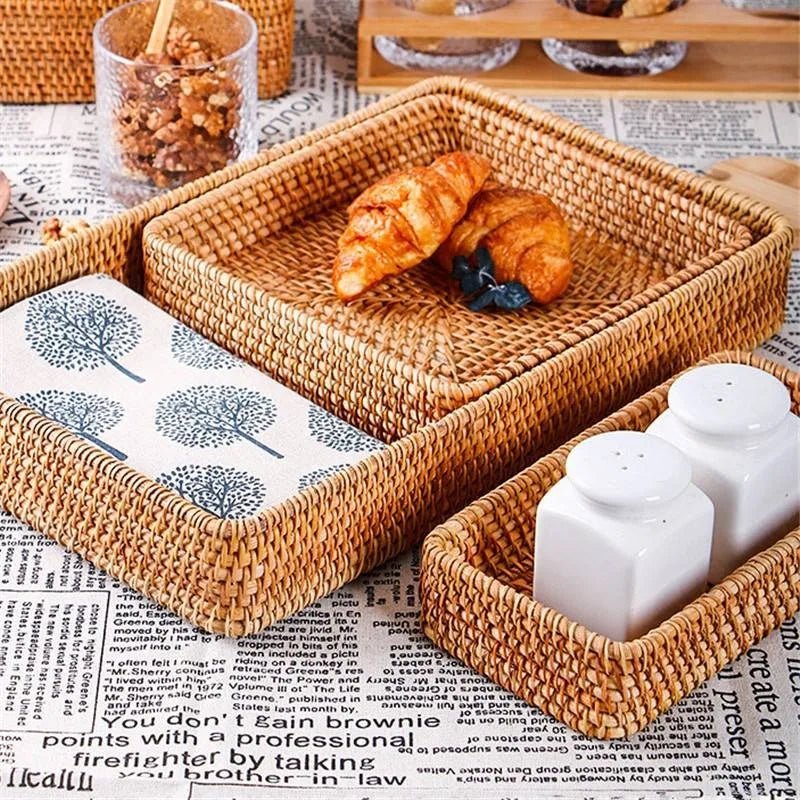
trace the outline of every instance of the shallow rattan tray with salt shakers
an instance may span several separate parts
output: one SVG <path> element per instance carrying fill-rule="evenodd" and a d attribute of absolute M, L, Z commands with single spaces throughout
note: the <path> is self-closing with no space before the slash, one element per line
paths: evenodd
<path fill-rule="evenodd" d="M 603 740 L 634 734 L 797 612 L 800 607 L 800 529 L 798 525 L 798 449 L 800 445 L 800 374 L 748 353 L 722 353 L 642 396 L 539 461 L 437 528 L 424 542 L 421 572 L 422 625 L 428 637 L 471 667 L 580 732 Z M 675 438 L 676 418 L 694 403 L 701 404 L 693 409 L 704 430 Z M 720 460 L 727 447 L 721 434 L 735 418 L 740 426 L 736 447 Z M 681 551 L 658 549 L 664 530 L 672 543 L 683 540 Z M 679 478 L 681 451 L 668 441 L 683 444 L 692 457 Z M 632 513 L 631 491 L 644 487 L 650 492 L 635 498 L 640 513 Z M 659 587 L 656 613 L 647 608 L 652 588 Z M 587 474 L 600 454 L 604 470 Z M 703 464 L 705 447 L 717 463 Z M 647 481 L 627 480 L 639 469 Z M 711 493 L 706 497 L 689 478 Z M 728 404 L 731 415 L 716 413 Z M 660 462 L 646 465 L 654 453 Z M 592 531 L 598 517 L 604 524 Z"/>

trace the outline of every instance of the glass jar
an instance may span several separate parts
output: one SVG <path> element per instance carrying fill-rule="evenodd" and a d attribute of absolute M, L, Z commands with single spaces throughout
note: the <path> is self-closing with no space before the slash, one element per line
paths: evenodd
<path fill-rule="evenodd" d="M 624 40 L 575 40 L 544 38 L 541 46 L 551 60 L 573 71 L 608 76 L 634 76 L 655 75 L 672 69 L 682 61 L 687 51 L 687 42 Z M 651 16 L 669 12 L 684 5 L 688 0 L 556 0 L 559 4 L 579 12 L 596 16 L 615 17 L 631 17 Z"/>
<path fill-rule="evenodd" d="M 220 0 L 178 0 L 162 53 L 146 53 L 159 0 L 136 0 L 107 13 L 94 27 L 96 95 L 101 177 L 105 190 L 128 206 L 222 168 L 235 161 L 254 155 L 257 149 L 256 107 L 257 99 L 257 29 L 253 18 L 236 6 Z"/>
<path fill-rule="evenodd" d="M 519 40 L 459 37 L 444 38 L 432 37 L 396 37 L 376 36 L 374 42 L 376 49 L 384 59 L 393 65 L 408 69 L 417 69 L 441 72 L 454 71 L 489 71 L 507 64 L 519 51 Z M 465 16 L 492 10 L 508 5 L 511 0 L 394 0 L 396 5 L 423 13 L 440 15 Z"/>

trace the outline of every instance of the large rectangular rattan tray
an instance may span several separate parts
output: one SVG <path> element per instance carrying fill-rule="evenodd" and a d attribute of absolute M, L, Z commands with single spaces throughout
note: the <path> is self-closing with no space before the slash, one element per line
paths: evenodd
<path fill-rule="evenodd" d="M 388 441 L 413 431 L 564 352 L 571 364 L 547 387 L 547 402 L 557 406 L 562 431 L 572 430 L 687 364 L 721 347 L 754 346 L 777 329 L 783 314 L 791 235 L 788 223 L 776 213 L 693 175 L 538 109 L 460 79 L 429 80 L 423 93 L 280 160 L 264 166 L 151 222 L 145 233 L 145 292 L 185 321 L 338 414 Z M 347 307 L 338 302 L 331 288 L 330 270 L 349 201 L 379 177 L 410 164 L 424 164 L 451 149 L 471 150 L 491 159 L 496 180 L 545 192 L 561 206 L 572 228 L 576 272 L 568 293 L 554 304 L 510 313 L 473 313 L 465 306 L 455 283 L 442 271 L 425 264 L 383 284 Z"/>
<path fill-rule="evenodd" d="M 424 542 L 421 571 L 422 624 L 426 634 L 438 645 L 521 698 L 588 736 L 607 739 L 631 736 L 797 612 L 800 607 L 800 529 L 796 529 L 769 548 L 756 555 L 705 594 L 640 638 L 624 643 L 609 640 L 532 599 L 532 582 L 536 507 L 543 496 L 564 474 L 566 457 L 576 444 L 597 433 L 615 430 L 644 430 L 666 407 L 670 380 L 602 421 L 439 526 Z M 793 413 L 800 413 L 800 374 L 746 353 L 721 353 L 704 362 L 740 362 L 759 367 L 780 379 L 791 391 Z"/>
<path fill-rule="evenodd" d="M 457 436 L 453 426 L 401 444 L 381 456 L 379 469 L 373 461 L 263 515 L 243 521 L 221 522 L 0 391 L 0 507 L 162 604 L 206 629 L 237 635 L 257 630 L 292 612 L 409 545 L 445 514 L 504 477 L 482 447 L 475 449 L 475 478 L 467 472 L 472 456 L 465 453 L 463 468 L 455 470 L 451 481 L 433 481 L 424 473 L 425 465 L 440 474 L 450 440 Z M 141 288 L 141 231 L 150 218 L 263 164 L 426 92 L 426 85 L 378 103 L 295 140 L 143 204 L 0 269 L 0 309 L 82 275 L 105 273 L 135 288 Z M 416 476 L 406 476 L 408 463 L 419 464 Z M 390 499 L 384 501 L 384 491 L 394 483 Z M 0 352 L 0 387 L 3 364 Z"/>

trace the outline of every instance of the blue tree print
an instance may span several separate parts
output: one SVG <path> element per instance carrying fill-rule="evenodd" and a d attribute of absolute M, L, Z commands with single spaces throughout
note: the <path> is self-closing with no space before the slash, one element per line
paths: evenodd
<path fill-rule="evenodd" d="M 96 395 L 70 391 L 50 390 L 43 390 L 32 394 L 23 394 L 18 400 L 41 414 L 71 430 L 88 441 L 105 450 L 119 460 L 127 460 L 127 455 L 98 437 L 117 424 L 123 417 L 123 408 L 121 404 L 111 399 Z"/>
<path fill-rule="evenodd" d="M 141 339 L 141 326 L 136 317 L 117 301 L 97 294 L 72 290 L 51 292 L 33 296 L 29 302 L 25 324 L 26 339 L 34 350 L 53 366 L 70 370 L 94 369 L 108 363 L 131 380 L 141 383 L 145 380 L 126 368 L 117 360 L 134 349 Z"/>
<path fill-rule="evenodd" d="M 309 432 L 314 440 L 334 450 L 341 452 L 373 452 L 383 449 L 384 445 L 378 441 L 321 408 L 314 406 L 310 406 L 308 416 Z"/>
<path fill-rule="evenodd" d="M 264 501 L 266 490 L 262 481 L 249 473 L 230 467 L 215 465 L 187 465 L 177 467 L 169 472 L 161 474 L 156 480 L 171 489 L 177 492 L 189 501 L 220 518 L 230 519 L 250 516 L 260 509 Z"/>
<path fill-rule="evenodd" d="M 162 435 L 185 446 L 202 448 L 233 444 L 238 440 L 245 440 L 277 458 L 284 458 L 281 454 L 256 439 L 255 435 L 267 429 L 274 421 L 276 416 L 275 405 L 271 399 L 251 389 L 227 385 L 223 386 L 202 385 L 176 391 L 159 401 L 156 411 L 156 428 Z"/>
<path fill-rule="evenodd" d="M 302 490 L 318 484 L 327 478 L 347 468 L 349 465 L 345 464 L 341 464 L 317 469 L 302 476 L 299 480 L 297 489 Z"/>
<path fill-rule="evenodd" d="M 230 353 L 186 326 L 181 324 L 176 324 L 173 328 L 171 336 L 171 349 L 176 360 L 190 367 L 207 370 L 233 369 L 242 366 L 242 362 Z"/>

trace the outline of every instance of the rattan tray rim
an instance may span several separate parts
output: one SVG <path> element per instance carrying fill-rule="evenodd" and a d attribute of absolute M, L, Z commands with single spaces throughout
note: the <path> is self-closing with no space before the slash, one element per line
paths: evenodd
<path fill-rule="evenodd" d="M 354 476 L 361 472 L 383 467 L 397 457 L 394 452 L 408 448 L 407 440 L 415 439 L 424 440 L 424 429 L 403 437 L 376 452 L 366 455 L 361 461 L 347 466 L 311 486 L 295 492 L 289 497 L 246 517 L 222 519 L 206 511 L 144 473 L 119 460 L 68 429 L 33 410 L 14 397 L 0 391 L 0 416 L 6 416 L 21 423 L 37 433 L 49 444 L 93 465 L 98 475 L 118 482 L 159 506 L 163 511 L 175 514 L 185 521 L 200 525 L 208 536 L 230 538 L 243 535 L 253 523 L 265 527 L 279 524 L 289 512 L 295 512 L 294 503 L 309 506 L 319 505 L 325 495 L 337 491 L 348 475 Z M 432 424 L 440 425 L 443 420 Z"/>

